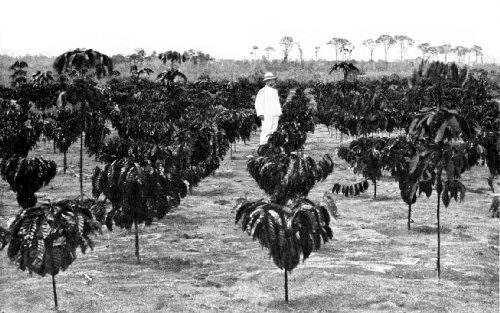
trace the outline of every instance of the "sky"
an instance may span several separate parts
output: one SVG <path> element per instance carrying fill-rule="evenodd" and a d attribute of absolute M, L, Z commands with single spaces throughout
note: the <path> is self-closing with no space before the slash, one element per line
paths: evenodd
<path fill-rule="evenodd" d="M 108 55 L 121 54 L 125 55 L 132 54 L 136 48 L 144 49 L 147 53 L 171 50 L 184 51 L 188 49 L 200 50 L 217 58 L 251 59 L 252 46 L 258 46 L 257 55 L 262 56 L 266 47 L 270 46 L 274 48 L 271 58 L 283 58 L 283 52 L 278 40 L 284 36 L 290 36 L 303 47 L 304 59 L 313 59 L 315 46 L 320 46 L 319 57 L 332 60 L 335 56 L 333 47 L 325 44 L 333 37 L 346 38 L 356 46 L 351 57 L 357 60 L 369 60 L 369 50 L 361 43 L 366 39 L 377 39 L 381 34 L 405 35 L 415 40 L 416 45 L 425 42 L 436 46 L 448 43 L 454 46 L 466 46 L 479 45 L 483 49 L 485 61 L 500 63 L 500 0 L 372 0 L 321 1 L 317 0 L 290 1 L 254 0 L 194 0 L 186 1 L 134 0 L 111 1 L 101 0 L 0 0 L 0 54 L 19 56 L 28 54 L 54 56 L 76 48 L 91 48 Z M 398 49 L 394 46 L 389 49 L 388 60 L 399 59 Z M 421 55 L 421 51 L 412 46 L 405 57 L 413 58 Z M 383 47 L 376 47 L 374 53 L 374 59 L 384 59 Z M 292 59 L 298 57 L 298 49 L 294 47 L 290 55 Z"/>

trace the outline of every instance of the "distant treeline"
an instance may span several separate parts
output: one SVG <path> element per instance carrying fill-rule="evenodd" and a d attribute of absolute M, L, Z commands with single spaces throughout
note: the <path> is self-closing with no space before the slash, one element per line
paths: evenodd
<path fill-rule="evenodd" d="M 268 71 L 275 73 L 279 79 L 292 79 L 298 81 L 337 81 L 342 79 L 342 73 L 336 72 L 329 74 L 331 67 L 337 62 L 324 60 L 294 61 L 282 62 L 282 60 L 276 60 L 268 61 L 264 59 L 255 60 L 207 59 L 195 61 L 189 60 L 176 66 L 187 76 L 188 81 L 194 81 L 202 77 L 208 77 L 213 80 L 234 80 L 240 77 L 259 77 Z M 382 60 L 374 61 L 353 61 L 360 70 L 360 75 L 373 78 L 395 74 L 402 76 L 409 76 L 420 65 L 421 59 L 417 59 L 392 62 L 386 62 Z M 29 77 L 39 71 L 53 71 L 52 67 L 55 57 L 49 57 L 41 55 L 35 56 L 29 55 L 21 57 L 13 57 L 6 55 L 0 55 L 0 85 L 9 85 L 11 72 L 10 67 L 15 61 L 22 60 L 28 64 L 27 72 Z M 170 66 L 164 63 L 157 57 L 147 57 L 140 59 L 115 54 L 112 58 L 115 70 L 119 71 L 122 76 L 130 76 L 132 65 L 141 68 L 150 68 L 153 72 L 150 77 L 155 80 L 157 75 Z M 489 71 L 500 72 L 500 66 L 496 64 L 483 64 L 476 66 Z"/>

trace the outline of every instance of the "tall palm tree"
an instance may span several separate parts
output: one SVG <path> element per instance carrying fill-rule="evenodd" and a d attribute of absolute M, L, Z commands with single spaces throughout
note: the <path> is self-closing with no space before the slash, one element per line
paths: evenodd
<path fill-rule="evenodd" d="M 257 52 L 259 48 L 257 47 L 259 46 L 253 46 L 252 49 L 254 53 L 252 54 L 254 54 L 254 58 L 257 59 Z"/>
<path fill-rule="evenodd" d="M 331 45 L 334 47 L 335 51 L 335 61 L 339 60 L 338 59 L 338 53 L 343 45 L 345 39 L 341 38 L 334 37 L 325 44 Z"/>
<path fill-rule="evenodd" d="M 469 50 L 470 52 L 475 54 L 475 62 L 477 65 L 478 61 L 478 56 L 482 56 L 483 55 L 482 51 L 482 47 L 481 47 L 477 45 L 473 45 Z"/>
<path fill-rule="evenodd" d="M 274 52 L 276 50 L 271 46 L 269 46 L 264 49 L 266 51 L 267 55 L 267 59 L 270 60 L 270 52 Z"/>
<path fill-rule="evenodd" d="M 370 51 L 370 62 L 374 61 L 373 60 L 373 52 L 377 44 L 374 40 L 370 39 L 366 39 L 368 40 L 364 40 L 362 44 L 367 47 Z"/>
<path fill-rule="evenodd" d="M 407 36 L 403 35 L 397 35 L 393 37 L 399 47 L 400 53 L 400 57 L 402 63 L 404 56 L 404 55 L 410 47 L 414 45 L 415 41 L 411 38 Z"/>
<path fill-rule="evenodd" d="M 316 62 L 318 60 L 318 56 L 320 48 L 321 48 L 320 46 L 316 46 L 314 49 L 315 57 Z"/>
<path fill-rule="evenodd" d="M 283 63 L 285 63 L 288 61 L 288 57 L 290 52 L 293 47 L 294 42 L 293 37 L 289 36 L 285 36 L 281 38 L 279 42 L 283 47 L 284 58 L 283 59 Z"/>
<path fill-rule="evenodd" d="M 431 45 L 428 43 L 422 43 L 417 46 L 417 47 L 422 53 L 422 59 L 425 60 L 426 60 L 426 57 L 429 53 L 429 49 L 430 51 Z"/>
<path fill-rule="evenodd" d="M 387 61 L 387 55 L 388 51 L 392 45 L 396 44 L 396 40 L 391 36 L 386 34 L 382 34 L 384 35 L 379 36 L 375 42 L 383 47 L 384 51 L 384 57 L 386 63 Z"/>
<path fill-rule="evenodd" d="M 445 44 L 438 47 L 440 55 L 441 54 L 443 54 L 444 58 L 444 62 L 447 63 L 448 58 L 448 54 L 452 51 L 452 48 L 450 44 Z"/>

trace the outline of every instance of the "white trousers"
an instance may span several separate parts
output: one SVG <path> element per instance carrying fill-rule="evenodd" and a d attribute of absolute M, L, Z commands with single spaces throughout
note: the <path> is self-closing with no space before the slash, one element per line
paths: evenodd
<path fill-rule="evenodd" d="M 273 133 L 277 129 L 279 120 L 279 116 L 264 116 L 262 123 L 260 139 L 260 145 L 262 145 L 266 144 L 268 140 L 268 136 Z"/>

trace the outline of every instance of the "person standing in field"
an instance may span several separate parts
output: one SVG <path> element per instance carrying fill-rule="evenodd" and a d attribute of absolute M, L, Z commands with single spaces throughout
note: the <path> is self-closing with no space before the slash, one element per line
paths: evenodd
<path fill-rule="evenodd" d="M 277 130 L 279 118 L 282 113 L 277 90 L 274 88 L 276 84 L 276 77 L 270 72 L 265 73 L 263 80 L 265 84 L 265 86 L 259 90 L 255 100 L 255 108 L 257 114 L 262 121 L 262 127 L 260 138 L 260 145 L 266 144 L 268 140 L 268 136 Z"/>

